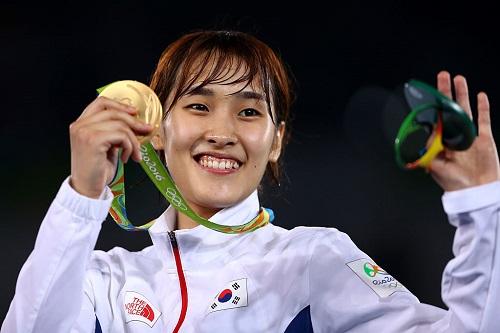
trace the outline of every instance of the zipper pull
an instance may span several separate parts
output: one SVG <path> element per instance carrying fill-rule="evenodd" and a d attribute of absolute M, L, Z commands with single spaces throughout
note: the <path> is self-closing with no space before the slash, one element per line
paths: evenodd
<path fill-rule="evenodd" d="M 177 248 L 178 246 L 176 238 L 175 233 L 174 231 L 170 231 L 168 232 L 170 240 L 170 241 L 172 245 L 173 248 Z"/>

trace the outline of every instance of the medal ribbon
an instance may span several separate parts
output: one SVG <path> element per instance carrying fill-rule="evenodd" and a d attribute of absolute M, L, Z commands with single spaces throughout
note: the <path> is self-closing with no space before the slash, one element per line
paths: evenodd
<path fill-rule="evenodd" d="M 210 229 L 224 233 L 232 234 L 236 234 L 253 231 L 266 225 L 274 219 L 274 214 L 272 210 L 267 208 L 262 207 L 258 215 L 250 221 L 241 225 L 231 226 L 221 225 L 210 221 L 201 217 L 191 209 L 175 185 L 168 172 L 160 160 L 150 142 L 141 144 L 142 159 L 139 163 L 156 187 L 175 209 L 191 218 L 194 221 Z M 119 226 L 128 231 L 135 231 L 146 230 L 154 224 L 155 219 L 141 226 L 135 226 L 128 220 L 125 205 L 124 166 L 119 155 L 116 174 L 109 186 L 114 196 L 110 210 L 110 214 Z"/>

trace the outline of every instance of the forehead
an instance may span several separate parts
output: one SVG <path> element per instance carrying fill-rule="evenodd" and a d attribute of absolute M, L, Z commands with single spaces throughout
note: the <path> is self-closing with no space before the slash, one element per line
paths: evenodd
<path fill-rule="evenodd" d="M 266 99 L 262 93 L 252 90 L 249 88 L 244 86 L 240 87 L 231 85 L 217 84 L 209 84 L 205 86 L 200 86 L 192 88 L 185 96 L 187 98 L 193 96 L 220 97 L 226 99 L 236 100 L 262 104 L 266 104 Z"/>
<path fill-rule="evenodd" d="M 254 68 L 243 59 L 234 57 L 217 57 L 205 58 L 200 56 L 196 60 L 187 70 L 187 78 L 185 87 L 179 87 L 187 93 L 195 89 L 216 85 L 226 87 L 224 90 L 234 90 L 235 93 L 243 90 L 248 91 L 254 91 L 262 94 L 266 93 L 261 74 L 259 68 Z"/>
<path fill-rule="evenodd" d="M 223 82 L 219 83 L 209 83 L 205 84 L 200 80 L 199 82 L 195 82 L 187 92 L 183 96 L 187 97 L 196 95 L 200 96 L 213 97 L 219 96 L 224 97 L 232 97 L 243 98 L 249 100 L 253 100 L 256 102 L 260 102 L 265 103 L 267 100 L 261 88 L 257 85 L 246 82 L 234 83 L 227 83 Z"/>

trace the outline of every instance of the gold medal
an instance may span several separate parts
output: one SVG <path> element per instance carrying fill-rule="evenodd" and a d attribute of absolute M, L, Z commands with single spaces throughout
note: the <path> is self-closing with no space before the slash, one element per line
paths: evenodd
<path fill-rule="evenodd" d="M 112 99 L 121 103 L 135 107 L 138 111 L 136 117 L 142 121 L 153 126 L 154 128 L 148 136 L 137 136 L 140 143 L 148 142 L 155 133 L 156 133 L 160 126 L 162 118 L 162 105 L 154 91 L 149 87 L 141 82 L 130 80 L 123 80 L 111 83 L 102 90 L 99 95 Z"/>

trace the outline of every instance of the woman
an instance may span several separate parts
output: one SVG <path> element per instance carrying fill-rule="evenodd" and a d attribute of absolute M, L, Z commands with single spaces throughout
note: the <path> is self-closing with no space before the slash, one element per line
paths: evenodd
<path fill-rule="evenodd" d="M 122 160 L 141 160 L 140 146 L 135 136 L 148 135 L 152 129 L 135 119 L 136 110 L 106 98 L 96 98 L 70 127 L 72 159 L 71 174 L 63 183 L 41 226 L 34 249 L 19 276 L 15 296 L 2 327 L 2 332 L 275 332 L 497 332 L 500 328 L 493 315 L 500 304 L 499 276 L 492 273 L 500 264 L 499 248 L 500 168 L 489 120 L 489 106 L 486 94 L 478 94 L 479 135 L 470 149 L 464 152 L 446 151 L 432 162 L 429 171 L 444 190 L 443 203 L 451 223 L 458 228 L 453 248 L 456 256 L 445 268 L 442 293 L 449 310 L 419 303 L 415 296 L 356 247 L 346 234 L 332 228 L 296 228 L 290 231 L 268 224 L 252 232 L 234 235 L 217 232 L 200 225 L 169 207 L 149 230 L 153 245 L 137 253 L 116 247 L 109 252 L 93 251 L 101 224 L 108 212 L 113 195 L 107 186 L 114 176 L 119 148 L 123 148 Z M 279 180 L 279 160 L 287 138 L 286 124 L 292 98 L 289 81 L 284 65 L 270 48 L 251 36 L 239 32 L 205 31 L 185 35 L 170 45 L 162 55 L 151 83 L 166 111 L 161 130 L 152 139 L 153 145 L 164 157 L 170 173 L 188 203 L 198 215 L 224 225 L 241 225 L 258 215 L 260 210 L 257 190 L 266 171 L 275 180 Z M 465 78 L 457 75 L 452 81 L 447 71 L 438 74 L 438 89 L 451 98 L 453 90 L 460 105 L 472 116 Z"/>

